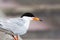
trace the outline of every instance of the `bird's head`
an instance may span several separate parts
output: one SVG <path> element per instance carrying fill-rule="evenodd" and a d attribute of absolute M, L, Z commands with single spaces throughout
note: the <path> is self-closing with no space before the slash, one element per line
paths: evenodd
<path fill-rule="evenodd" d="M 42 21 L 40 18 L 36 17 L 31 13 L 25 13 L 21 16 L 21 18 L 26 17 L 27 17 L 34 21 Z"/>

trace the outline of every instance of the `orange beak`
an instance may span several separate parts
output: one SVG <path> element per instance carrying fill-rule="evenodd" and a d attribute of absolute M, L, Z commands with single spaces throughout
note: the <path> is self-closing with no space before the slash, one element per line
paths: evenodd
<path fill-rule="evenodd" d="M 36 21 L 42 21 L 40 18 L 36 17 L 34 17 L 33 20 Z"/>

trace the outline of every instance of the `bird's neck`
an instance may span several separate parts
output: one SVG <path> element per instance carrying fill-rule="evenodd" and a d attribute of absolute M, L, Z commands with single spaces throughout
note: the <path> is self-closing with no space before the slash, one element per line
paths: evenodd
<path fill-rule="evenodd" d="M 22 19 L 26 20 L 25 21 L 25 25 L 28 30 L 29 26 L 29 25 L 31 21 L 30 18 L 27 17 Z"/>

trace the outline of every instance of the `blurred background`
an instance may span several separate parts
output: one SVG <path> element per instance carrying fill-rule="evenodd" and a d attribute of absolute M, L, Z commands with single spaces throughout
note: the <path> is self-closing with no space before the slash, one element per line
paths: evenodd
<path fill-rule="evenodd" d="M 29 12 L 33 13 L 35 16 L 40 18 L 44 21 L 41 22 L 37 21 L 38 22 L 32 21 L 30 24 L 30 26 L 28 31 L 27 34 L 20 36 L 25 40 L 42 40 L 43 39 L 44 40 L 49 39 L 47 40 L 51 39 L 55 40 L 56 39 L 60 39 L 60 0 L 0 0 L 0 10 L 2 10 L 5 15 L 6 13 L 7 17 L 15 17 L 20 16 L 24 13 Z"/>

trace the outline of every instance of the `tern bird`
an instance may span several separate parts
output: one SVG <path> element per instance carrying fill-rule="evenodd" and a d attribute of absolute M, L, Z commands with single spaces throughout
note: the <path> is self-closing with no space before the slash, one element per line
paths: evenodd
<path fill-rule="evenodd" d="M 36 21 L 42 21 L 40 18 L 36 17 L 31 13 L 25 13 L 20 17 L 22 18 L 19 17 L 15 18 L 3 19 L 0 20 L 0 26 L 1 24 L 0 28 L 1 28 L 12 31 L 12 35 L 14 38 L 14 40 L 18 40 L 18 35 L 22 35 L 26 33 L 29 27 L 30 22 L 31 20 Z"/>

